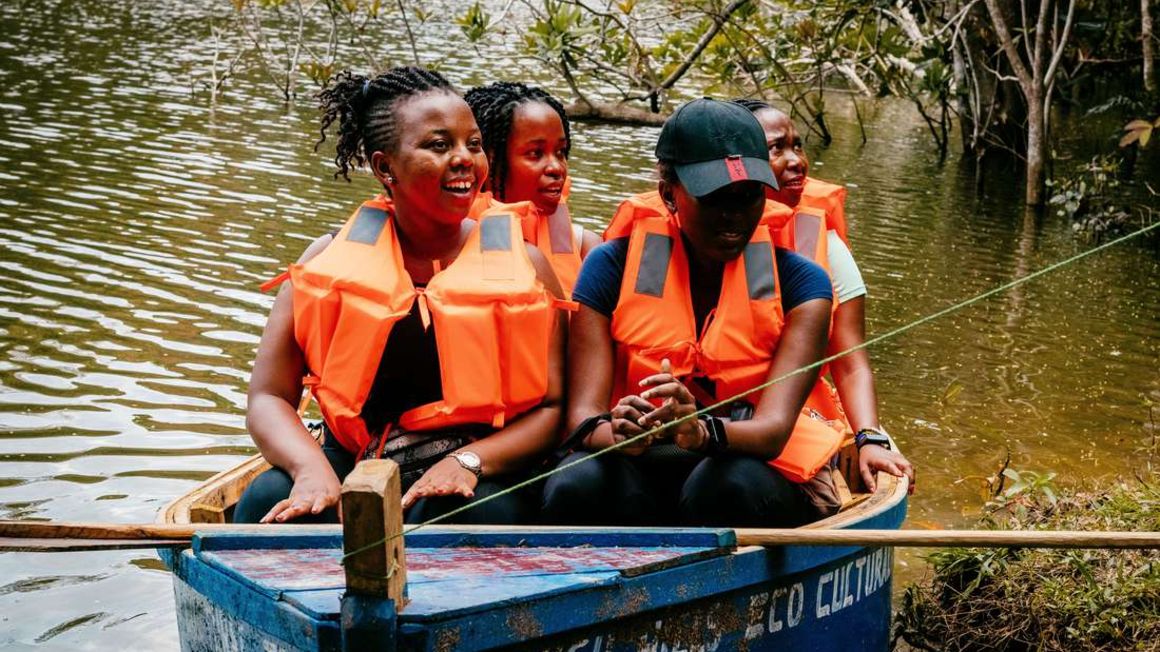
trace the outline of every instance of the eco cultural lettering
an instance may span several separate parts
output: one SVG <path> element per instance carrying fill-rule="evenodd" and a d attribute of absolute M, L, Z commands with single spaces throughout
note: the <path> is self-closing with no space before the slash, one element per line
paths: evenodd
<path fill-rule="evenodd" d="M 881 548 L 861 556 L 835 569 L 819 575 L 813 595 L 813 614 L 816 619 L 826 618 L 858 602 L 890 583 L 893 566 L 893 548 Z M 806 605 L 806 587 L 804 582 L 798 582 L 791 585 L 755 594 L 750 597 L 748 623 L 745 634 L 746 640 L 753 640 L 766 635 L 779 632 L 784 628 L 795 628 L 803 621 Z"/>

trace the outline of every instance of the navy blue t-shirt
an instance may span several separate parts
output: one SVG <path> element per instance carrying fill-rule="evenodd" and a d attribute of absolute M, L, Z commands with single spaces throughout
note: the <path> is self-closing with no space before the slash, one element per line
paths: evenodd
<path fill-rule="evenodd" d="M 573 291 L 573 299 L 610 318 L 618 303 L 627 255 L 629 238 L 623 237 L 606 242 L 590 251 L 584 261 Z M 823 268 L 803 256 L 788 250 L 776 248 L 775 255 L 783 312 L 787 313 L 797 306 L 807 301 L 820 298 L 832 300 L 833 292 L 830 278 Z M 696 315 L 696 320 L 699 325 L 706 315 Z"/>

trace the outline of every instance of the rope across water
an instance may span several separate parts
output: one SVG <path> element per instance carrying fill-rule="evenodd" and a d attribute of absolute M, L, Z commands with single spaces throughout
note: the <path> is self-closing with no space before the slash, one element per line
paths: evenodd
<path fill-rule="evenodd" d="M 1087 257 L 1159 228 L 1160 221 L 1057 262 L 968 299 L 962 301 L 867 340 L 862 343 L 772 379 L 755 387 L 702 408 L 690 414 L 658 426 L 608 447 L 592 452 L 588 457 L 558 466 L 489 496 L 473 501 L 439 516 L 404 529 L 400 532 L 345 553 L 343 560 L 379 546 L 390 540 L 413 532 L 474 508 L 489 501 L 533 485 L 579 464 L 631 445 L 640 440 L 658 433 L 672 426 L 698 417 L 752 393 L 761 391 L 788 378 L 817 369 L 837 359 L 891 338 L 984 300 L 1019 285 L 1072 264 Z"/>

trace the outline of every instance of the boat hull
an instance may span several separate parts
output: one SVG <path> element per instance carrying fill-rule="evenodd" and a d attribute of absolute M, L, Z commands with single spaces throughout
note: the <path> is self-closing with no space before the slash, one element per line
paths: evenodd
<path fill-rule="evenodd" d="M 409 604 L 397 613 L 389 602 L 379 632 L 386 649 L 413 650 L 553 649 L 593 651 L 650 649 L 771 650 L 806 644 L 811 649 L 840 645 L 845 650 L 886 650 L 890 637 L 892 548 L 786 546 L 778 548 L 738 547 L 732 530 L 454 528 L 428 527 L 406 537 Z M 182 650 L 343 650 L 345 604 L 341 568 L 341 534 L 334 528 L 303 528 L 303 534 L 271 535 L 237 534 L 201 535 L 173 561 Z M 897 529 L 906 514 L 904 498 L 867 514 L 851 528 Z"/>
<path fill-rule="evenodd" d="M 530 607 L 522 620 L 505 614 L 503 627 L 513 633 L 512 639 L 499 648 L 595 652 L 619 650 L 767 650 L 806 649 L 887 650 L 889 642 L 893 556 L 891 548 L 863 549 L 806 572 L 656 609 L 632 614 L 634 601 L 642 601 L 650 590 L 664 590 L 658 585 L 626 588 L 619 599 L 604 600 L 606 620 L 555 634 Z M 281 614 L 248 614 L 236 604 L 213 600 L 179 577 L 174 583 L 183 651 L 287 652 L 301 650 L 342 650 L 342 634 L 338 621 L 318 619 L 289 604 L 263 603 Z M 485 616 L 474 626 L 431 629 L 412 627 L 397 634 L 397 650 L 454 650 L 489 649 L 471 645 L 473 640 L 492 638 L 474 630 L 493 626 Z M 736 560 L 738 568 L 763 563 L 755 560 Z M 554 605 L 551 610 L 574 611 L 578 605 Z M 295 630 L 300 634 L 287 638 L 286 632 Z M 589 613 L 596 617 L 602 615 L 599 609 Z"/>

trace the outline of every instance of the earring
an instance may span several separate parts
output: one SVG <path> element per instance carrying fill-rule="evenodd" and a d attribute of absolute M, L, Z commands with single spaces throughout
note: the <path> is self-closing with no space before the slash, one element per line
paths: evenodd
<path fill-rule="evenodd" d="M 388 183 L 392 184 L 392 185 L 397 183 L 397 178 L 392 175 L 387 175 L 387 179 Z"/>

